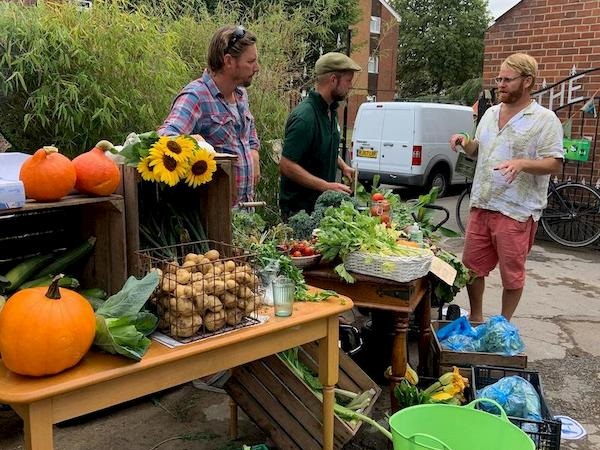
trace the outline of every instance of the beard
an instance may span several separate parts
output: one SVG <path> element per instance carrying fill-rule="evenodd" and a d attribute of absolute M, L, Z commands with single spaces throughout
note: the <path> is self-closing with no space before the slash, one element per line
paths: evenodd
<path fill-rule="evenodd" d="M 341 102 L 345 100 L 346 100 L 348 94 L 346 93 L 342 93 L 338 91 L 333 91 L 331 97 L 332 95 L 332 100 L 337 102 Z"/>
<path fill-rule="evenodd" d="M 506 104 L 513 104 L 519 101 L 523 97 L 524 91 L 524 83 L 525 82 L 521 81 L 518 88 L 516 90 L 507 92 L 499 92 L 500 101 Z"/>

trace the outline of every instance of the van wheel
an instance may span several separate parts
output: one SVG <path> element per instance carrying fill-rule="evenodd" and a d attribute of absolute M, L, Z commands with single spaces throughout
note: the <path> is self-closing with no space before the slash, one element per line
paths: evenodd
<path fill-rule="evenodd" d="M 448 176 L 444 171 L 438 169 L 433 171 L 430 175 L 428 185 L 429 191 L 434 187 L 438 187 L 438 197 L 440 198 L 446 195 L 448 188 L 449 181 Z"/>

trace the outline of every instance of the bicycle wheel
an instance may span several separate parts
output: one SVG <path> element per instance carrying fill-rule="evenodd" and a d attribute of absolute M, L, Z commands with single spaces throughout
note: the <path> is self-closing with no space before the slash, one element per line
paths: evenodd
<path fill-rule="evenodd" d="M 567 247 L 581 247 L 589 245 L 600 238 L 600 196 L 597 191 L 590 187 L 579 183 L 566 183 L 560 185 L 550 192 L 547 198 L 548 204 L 542 215 L 540 221 L 545 231 L 552 240 Z"/>
<path fill-rule="evenodd" d="M 469 214 L 470 206 L 469 208 L 470 200 L 470 196 L 471 186 L 469 185 L 460 195 L 457 201 L 455 211 L 457 224 L 462 234 L 466 233 L 465 232 Z"/>

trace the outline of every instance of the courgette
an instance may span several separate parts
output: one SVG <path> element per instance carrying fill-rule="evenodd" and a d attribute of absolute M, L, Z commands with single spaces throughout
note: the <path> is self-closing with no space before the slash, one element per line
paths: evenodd
<path fill-rule="evenodd" d="M 89 255 L 92 251 L 96 242 L 96 238 L 92 236 L 82 244 L 72 249 L 67 251 L 57 258 L 49 265 L 40 270 L 36 274 L 36 279 L 50 275 L 54 275 L 66 272 L 64 271 Z"/>
<path fill-rule="evenodd" d="M 50 286 L 53 280 L 53 276 L 49 275 L 47 276 L 38 278 L 24 283 L 19 286 L 18 290 L 29 288 Z M 58 280 L 58 286 L 71 289 L 77 289 L 80 285 L 79 281 L 75 278 L 64 276 Z"/>
<path fill-rule="evenodd" d="M 21 284 L 30 279 L 33 274 L 40 270 L 49 261 L 55 257 L 55 254 L 45 254 L 32 257 L 25 260 L 13 268 L 3 276 L 8 280 L 9 284 L 4 286 L 4 292 L 11 292 L 17 289 Z"/>
<path fill-rule="evenodd" d="M 85 297 L 93 297 L 98 299 L 105 300 L 108 298 L 108 293 L 105 291 L 99 288 L 88 288 L 90 289 L 85 289 L 79 290 L 79 293 Z"/>

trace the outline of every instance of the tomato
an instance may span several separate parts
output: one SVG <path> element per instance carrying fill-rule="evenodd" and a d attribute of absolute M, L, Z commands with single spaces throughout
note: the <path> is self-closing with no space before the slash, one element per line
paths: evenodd
<path fill-rule="evenodd" d="M 372 200 L 375 201 L 379 201 L 384 200 L 384 195 L 380 193 L 374 193 L 372 196 Z"/>
<path fill-rule="evenodd" d="M 303 256 L 310 256 L 314 255 L 314 251 L 313 248 L 309 247 L 305 247 L 304 250 L 305 251 L 302 251 Z"/>

